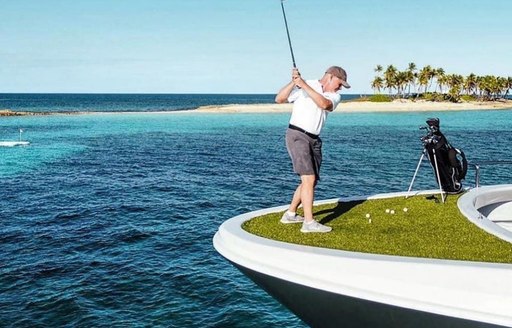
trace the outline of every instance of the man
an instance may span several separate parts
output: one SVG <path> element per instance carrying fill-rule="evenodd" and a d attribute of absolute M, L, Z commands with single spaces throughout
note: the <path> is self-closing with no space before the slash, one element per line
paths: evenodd
<path fill-rule="evenodd" d="M 293 102 L 293 108 L 286 135 L 286 146 L 291 159 L 294 171 L 299 175 L 301 181 L 294 193 L 290 206 L 281 218 L 281 222 L 286 224 L 293 223 L 302 223 L 301 233 L 315 232 L 328 233 L 333 229 L 314 220 L 312 211 L 314 198 L 314 189 L 320 177 L 320 168 L 322 160 L 322 142 L 319 135 L 324 124 L 328 113 L 334 110 L 341 100 L 341 96 L 337 93 L 342 87 L 350 88 L 345 70 L 337 66 L 333 66 L 328 68 L 320 80 L 303 80 L 299 72 L 295 67 L 292 72 L 292 80 L 279 91 L 275 98 L 276 103 Z M 304 217 L 298 216 L 296 212 L 301 203 L 304 211 Z"/>

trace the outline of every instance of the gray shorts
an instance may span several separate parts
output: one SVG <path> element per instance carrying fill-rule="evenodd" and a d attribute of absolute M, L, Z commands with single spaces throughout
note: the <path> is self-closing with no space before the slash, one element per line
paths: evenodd
<path fill-rule="evenodd" d="M 322 160 L 322 142 L 320 138 L 314 139 L 305 134 L 305 133 L 288 128 L 286 132 L 286 146 L 292 161 L 294 172 L 300 175 L 315 175 L 318 181 L 320 178 L 320 168 Z"/>

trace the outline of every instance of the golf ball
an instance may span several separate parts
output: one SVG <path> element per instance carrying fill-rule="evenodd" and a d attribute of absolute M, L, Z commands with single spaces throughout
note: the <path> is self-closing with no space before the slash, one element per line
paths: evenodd
<path fill-rule="evenodd" d="M 395 214 L 395 212 L 396 211 L 392 210 L 391 209 L 390 214 Z"/>
<path fill-rule="evenodd" d="M 366 218 L 370 218 L 370 214 L 368 212 L 366 215 Z"/>
<path fill-rule="evenodd" d="M 390 213 L 390 209 L 386 209 L 385 211 L 386 213 Z"/>
<path fill-rule="evenodd" d="M 407 210 L 409 209 L 405 207 L 403 210 L 405 212 L 409 211 Z"/>

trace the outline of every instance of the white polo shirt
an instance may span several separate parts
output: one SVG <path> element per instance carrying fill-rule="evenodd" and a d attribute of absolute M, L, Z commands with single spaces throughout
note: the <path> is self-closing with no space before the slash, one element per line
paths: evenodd
<path fill-rule="evenodd" d="M 293 104 L 293 108 L 291 117 L 289 123 L 301 128 L 310 133 L 317 135 L 319 135 L 327 117 L 328 111 L 320 109 L 304 90 L 298 88 L 294 88 L 288 97 L 288 101 Z M 323 93 L 322 86 L 318 80 L 308 80 L 305 82 L 317 92 L 331 101 L 333 105 L 332 110 L 334 110 L 341 101 L 341 97 L 338 93 L 330 92 Z"/>

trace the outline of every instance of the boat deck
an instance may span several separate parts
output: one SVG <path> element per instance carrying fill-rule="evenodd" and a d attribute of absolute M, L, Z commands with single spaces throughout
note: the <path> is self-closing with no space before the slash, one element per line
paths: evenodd
<path fill-rule="evenodd" d="M 300 245 L 273 240 L 257 236 L 242 229 L 244 222 L 263 215 L 286 210 L 286 205 L 239 215 L 223 223 L 214 237 L 215 249 L 261 287 L 310 325 L 330 327 L 344 326 L 420 327 L 512 327 L 512 264 L 438 259 L 373 254 Z M 512 198 L 508 198 L 508 190 L 512 190 L 512 185 L 489 188 L 479 188 L 478 193 L 468 193 L 459 199 L 459 209 L 473 222 L 483 229 L 503 239 L 511 237 L 512 232 L 503 227 L 501 213 L 510 213 Z M 492 217 L 498 217 L 496 223 L 485 217 L 481 209 L 493 203 Z"/>

